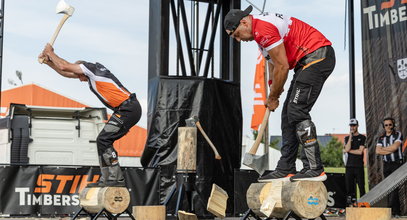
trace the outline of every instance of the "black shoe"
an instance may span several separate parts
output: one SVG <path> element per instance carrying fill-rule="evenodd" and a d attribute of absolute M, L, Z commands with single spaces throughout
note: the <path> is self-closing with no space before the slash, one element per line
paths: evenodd
<path fill-rule="evenodd" d="M 321 170 L 307 170 L 304 172 L 297 173 L 297 174 L 291 177 L 290 176 L 290 181 L 324 181 L 328 178 L 327 177 L 323 169 L 319 169 Z"/>
<path fill-rule="evenodd" d="M 280 171 L 276 170 L 272 172 L 271 172 L 266 175 L 261 176 L 258 180 L 258 182 L 270 182 L 274 180 L 287 180 L 292 176 L 294 176 L 295 175 L 288 172 Z"/>
<path fill-rule="evenodd" d="M 111 181 L 109 180 L 104 183 L 105 187 L 125 187 L 126 185 L 125 186 L 125 181 L 123 180 L 115 181 Z"/>
<path fill-rule="evenodd" d="M 100 181 L 99 181 L 95 183 L 89 183 L 86 187 L 90 188 L 93 187 L 104 187 L 104 183 Z"/>

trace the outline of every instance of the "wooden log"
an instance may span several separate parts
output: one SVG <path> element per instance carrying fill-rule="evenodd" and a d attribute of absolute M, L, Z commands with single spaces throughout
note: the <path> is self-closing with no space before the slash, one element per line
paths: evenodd
<path fill-rule="evenodd" d="M 179 210 L 178 213 L 178 219 L 181 220 L 198 220 L 197 216 L 195 214 L 186 212 L 181 210 Z"/>
<path fill-rule="evenodd" d="M 208 198 L 207 210 L 219 218 L 225 218 L 226 214 L 227 202 L 228 196 L 227 192 L 220 187 L 215 184 L 213 184 L 211 193 L 209 199 Z"/>
<path fill-rule="evenodd" d="M 390 220 L 391 218 L 391 208 L 357 208 L 349 207 L 347 208 L 346 209 L 346 220 Z"/>
<path fill-rule="evenodd" d="M 196 127 L 179 127 L 178 130 L 178 136 L 177 169 L 178 172 L 187 173 L 191 172 L 192 173 L 196 172 L 196 158 L 197 136 L 197 131 Z"/>
<path fill-rule="evenodd" d="M 116 214 L 124 212 L 128 207 L 130 203 L 130 195 L 127 188 L 123 187 L 85 187 L 81 192 L 79 197 L 80 201 L 80 205 L 87 211 L 90 213 L 97 213 L 104 208 L 111 213 Z"/>
<path fill-rule="evenodd" d="M 257 183 L 251 184 L 246 194 L 248 207 L 256 214 L 261 217 L 270 217 L 283 218 L 291 210 L 300 217 L 310 219 L 319 217 L 325 209 L 327 204 L 327 190 L 322 182 L 301 181 L 293 182 L 276 180 L 268 183 Z"/>
<path fill-rule="evenodd" d="M 165 206 L 133 206 L 133 216 L 134 216 L 136 220 L 153 220 L 151 219 L 158 220 L 165 220 L 166 218 L 166 210 Z"/>
<path fill-rule="evenodd" d="M 283 206 L 292 211 L 300 217 L 308 219 L 313 219 L 319 217 L 323 212 L 326 209 L 328 196 L 326 188 L 323 182 L 307 181 L 297 181 L 295 182 L 290 182 L 283 185 L 282 192 L 282 198 Z"/>
<path fill-rule="evenodd" d="M 247 191 L 246 196 L 248 207 L 257 215 L 261 217 L 272 217 L 283 218 L 290 211 L 283 206 L 281 198 L 281 193 L 283 181 L 274 181 L 266 183 L 255 183 L 251 184 Z"/>

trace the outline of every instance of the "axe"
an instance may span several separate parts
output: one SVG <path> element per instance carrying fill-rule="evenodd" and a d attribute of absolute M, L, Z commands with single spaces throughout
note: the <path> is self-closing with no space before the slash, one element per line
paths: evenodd
<path fill-rule="evenodd" d="M 221 157 L 218 152 L 216 148 L 203 129 L 199 121 L 197 116 L 194 116 L 186 120 L 186 125 L 190 127 L 198 127 L 198 128 L 212 149 L 215 155 L 215 158 L 220 161 Z"/>
<path fill-rule="evenodd" d="M 65 15 L 61 18 L 60 22 L 55 31 L 49 42 L 49 43 L 52 47 L 63 25 L 68 18 L 73 15 L 75 8 L 67 4 L 64 0 L 60 0 L 56 7 L 56 13 L 59 14 L 63 14 Z M 39 63 L 44 63 L 44 58 L 42 57 L 40 58 L 38 58 Z"/>
<path fill-rule="evenodd" d="M 268 119 L 270 114 L 270 110 L 267 108 L 258 134 L 254 144 L 253 145 L 249 151 L 249 152 L 245 153 L 244 157 L 243 164 L 253 169 L 261 175 L 264 173 L 267 168 L 268 159 L 268 155 L 266 154 L 260 156 L 256 155 L 255 155 L 257 151 L 259 146 L 265 129 L 268 122 Z"/>

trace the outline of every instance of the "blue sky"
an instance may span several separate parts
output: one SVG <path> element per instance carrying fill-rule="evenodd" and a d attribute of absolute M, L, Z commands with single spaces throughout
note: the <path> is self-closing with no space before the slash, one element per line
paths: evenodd
<path fill-rule="evenodd" d="M 96 0 L 65 0 L 70 4 L 74 6 L 76 10 L 74 14 L 66 23 L 62 29 L 54 45 L 56 53 L 69 61 L 84 60 L 102 63 L 113 72 L 128 89 L 136 93 L 143 107 L 143 114 L 139 125 L 146 128 L 147 118 L 148 34 L 149 0 L 122 0 L 118 1 Z M 40 65 L 37 61 L 37 57 L 54 31 L 62 15 L 55 14 L 55 7 L 58 0 L 14 0 L 5 2 L 5 18 L 3 62 L 3 75 L 2 90 L 14 87 L 8 84 L 8 78 L 18 82 L 15 74 L 16 70 L 22 70 L 24 83 L 34 83 L 92 106 L 102 106 L 98 99 L 90 92 L 86 83 L 82 83 L 77 80 L 63 78 L 44 65 Z M 307 1 L 299 0 L 269 0 L 266 4 L 266 12 L 277 12 L 300 19 L 319 29 L 333 44 L 337 58 L 336 68 L 326 83 L 320 96 L 311 113 L 319 134 L 332 133 L 348 133 L 349 106 L 348 65 L 348 49 L 344 50 L 344 30 L 345 0 L 311 0 Z M 242 43 L 241 86 L 244 123 L 243 134 L 251 136 L 250 125 L 254 92 L 253 87 L 254 70 L 257 56 L 257 47 L 255 42 Z M 356 101 L 357 109 L 356 114 L 360 124 L 360 131 L 365 132 L 361 55 L 360 10 L 360 1 L 355 1 L 356 87 Z M 281 134 L 280 127 L 281 106 L 270 117 L 270 134 L 277 135 Z M 263 0 L 250 0 L 261 7 Z M 249 4 L 242 0 L 242 9 Z M 283 93 L 281 103 L 285 100 L 285 93 Z M 294 75 L 290 72 L 289 79 Z M 175 41 L 171 40 L 171 47 Z M 254 9 L 253 13 L 259 13 Z"/>

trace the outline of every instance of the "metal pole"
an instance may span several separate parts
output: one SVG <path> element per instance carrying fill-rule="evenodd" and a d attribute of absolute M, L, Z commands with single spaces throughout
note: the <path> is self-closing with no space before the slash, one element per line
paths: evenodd
<path fill-rule="evenodd" d="M 5 0 L 1 0 L 1 4 L 0 19 L 1 19 L 0 23 L 1 27 L 0 40 L 0 106 L 1 104 L 1 100 L 2 82 L 2 72 L 3 68 L 2 64 L 3 58 L 3 48 L 4 30 L 4 11 Z"/>
<path fill-rule="evenodd" d="M 356 117 L 355 108 L 355 61 L 354 40 L 354 2 L 353 0 L 349 0 L 348 3 L 348 18 L 349 16 L 348 24 L 349 30 L 348 28 L 349 38 L 349 81 L 350 101 L 350 118 L 354 118 Z"/>
<path fill-rule="evenodd" d="M 195 23 L 194 21 L 195 27 L 192 31 L 195 32 L 194 35 L 195 38 L 193 39 L 194 41 L 194 46 L 193 44 L 194 52 L 194 56 L 195 66 L 197 77 L 199 74 L 199 35 L 199 1 L 197 0 L 194 3 L 195 16 Z"/>

